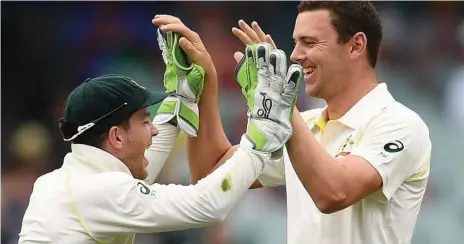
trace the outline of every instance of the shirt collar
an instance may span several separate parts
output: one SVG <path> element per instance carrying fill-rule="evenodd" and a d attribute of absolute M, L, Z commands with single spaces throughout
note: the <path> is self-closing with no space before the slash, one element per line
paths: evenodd
<path fill-rule="evenodd" d="M 338 121 L 347 126 L 351 128 L 356 129 L 363 125 L 363 124 L 378 112 L 384 108 L 388 104 L 394 100 L 385 83 L 379 84 L 373 89 L 358 101 L 350 110 L 341 117 Z M 323 108 L 320 114 L 316 119 L 315 125 L 319 127 L 323 131 L 324 131 L 327 119 L 327 106 Z"/>
<path fill-rule="evenodd" d="M 124 172 L 130 175 L 132 175 L 130 171 L 124 163 L 116 157 L 109 153 L 101 149 L 94 147 L 82 144 L 71 144 L 71 152 L 66 155 L 64 161 L 63 168 L 70 169 L 81 169 L 88 170 L 95 173 L 112 172 Z"/>

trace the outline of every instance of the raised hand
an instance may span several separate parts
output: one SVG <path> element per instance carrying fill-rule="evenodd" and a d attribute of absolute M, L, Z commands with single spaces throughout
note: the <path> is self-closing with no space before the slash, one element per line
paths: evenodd
<path fill-rule="evenodd" d="M 156 15 L 152 21 L 153 24 L 158 26 L 161 31 L 166 33 L 171 32 L 178 33 L 180 36 L 178 42 L 183 51 L 185 52 L 192 62 L 204 68 L 207 74 L 211 69 L 214 69 L 214 65 L 210 55 L 206 49 L 199 35 L 195 32 L 190 29 L 178 18 L 174 16 L 168 15 Z"/>
<path fill-rule="evenodd" d="M 177 17 L 166 15 L 155 16 L 151 23 L 161 26 L 158 30 L 158 43 L 162 53 L 163 59 L 166 65 L 166 70 L 164 76 L 164 85 L 169 96 L 163 101 L 153 121 L 154 124 L 161 124 L 169 122 L 175 124 L 181 129 L 189 135 L 193 137 L 197 137 L 199 126 L 199 112 L 198 103 L 203 91 L 205 76 L 205 71 L 214 67 L 210 56 L 200 39 L 199 35 L 189 29 Z"/>
<path fill-rule="evenodd" d="M 282 148 L 292 134 L 292 129 L 290 121 L 297 95 L 298 84 L 301 78 L 302 72 L 301 66 L 294 64 L 287 69 L 287 59 L 285 54 L 282 50 L 276 49 L 270 44 L 264 42 L 256 44 L 248 44 L 245 51 L 245 56 L 237 66 L 236 71 L 236 78 L 242 89 L 242 92 L 247 101 L 248 111 L 248 119 L 247 132 L 242 138 L 241 145 L 257 151 L 269 153 L 274 152 Z"/>
<path fill-rule="evenodd" d="M 251 28 L 244 20 L 238 20 L 238 24 L 240 28 L 233 27 L 232 32 L 243 44 L 248 45 L 246 44 L 265 42 L 270 43 L 276 49 L 276 44 L 272 38 L 269 34 L 265 34 L 259 25 L 255 21 L 251 23 Z M 234 57 L 237 63 L 241 60 L 244 55 L 241 51 L 234 53 Z"/>

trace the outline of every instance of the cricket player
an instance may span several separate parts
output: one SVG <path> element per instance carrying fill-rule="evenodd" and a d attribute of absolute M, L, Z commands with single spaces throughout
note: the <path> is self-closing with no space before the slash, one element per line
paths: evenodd
<path fill-rule="evenodd" d="M 293 33 L 295 46 L 290 59 L 303 66 L 306 95 L 324 99 L 327 103 L 326 107 L 293 114 L 292 118 L 293 134 L 287 144 L 282 158 L 268 162 L 252 188 L 285 185 L 287 190 L 287 205 L 288 217 L 287 230 L 288 244 L 403 244 L 410 243 L 430 172 L 431 143 L 428 128 L 420 116 L 394 99 L 384 82 L 379 84 L 374 70 L 382 37 L 382 26 L 377 12 L 371 3 L 358 1 L 339 2 L 329 1 L 303 1 L 299 6 Z M 191 170 L 193 180 L 199 179 L 218 166 L 214 158 L 221 157 L 227 160 L 235 149 L 224 137 L 219 125 L 218 111 L 200 104 L 199 108 L 202 114 L 199 138 L 217 141 L 216 151 L 209 150 L 209 161 L 200 155 L 210 148 L 198 139 L 188 139 L 189 148 L 199 153 L 189 155 L 190 165 L 198 169 Z M 240 29 L 235 27 L 232 31 L 246 46 L 264 41 L 273 43 L 269 35 L 265 34 L 255 21 L 251 26 L 239 20 Z M 236 53 L 237 69 L 237 80 L 242 87 L 240 71 L 248 54 Z M 201 96 L 212 98 L 212 89 Z"/>
<path fill-rule="evenodd" d="M 167 66 L 164 76 L 164 84 L 168 95 L 149 91 L 128 77 L 117 75 L 106 75 L 88 79 L 72 91 L 65 102 L 63 117 L 60 121 L 60 127 L 65 141 L 71 141 L 71 152 L 66 155 L 62 167 L 37 179 L 23 221 L 19 243 L 133 243 L 135 233 L 160 232 L 209 226 L 222 220 L 256 179 L 273 152 L 280 151 L 292 133 L 290 120 L 297 91 L 297 83 L 302 75 L 301 66 L 293 66 L 286 77 L 279 76 L 287 72 L 287 66 L 277 70 L 279 74 L 247 82 L 246 96 L 258 101 L 265 95 L 267 104 L 249 102 L 249 128 L 242 137 L 241 145 L 230 159 L 212 173 L 194 185 L 187 186 L 175 185 L 160 185 L 153 182 L 171 150 L 176 136 L 181 129 L 191 137 L 197 136 L 199 123 L 198 104 L 205 82 L 213 82 L 215 75 L 205 78 L 211 70 L 203 69 L 213 62 L 202 45 L 193 56 L 188 56 L 181 50 L 186 43 L 190 43 L 189 36 L 180 38 L 178 33 L 159 31 L 159 44 Z M 264 47 L 256 46 L 253 50 L 255 61 L 248 68 L 270 73 L 271 68 L 269 60 L 280 61 L 287 58 L 283 55 L 260 51 Z M 151 122 L 147 107 L 162 102 L 155 117 Z M 286 80 L 282 83 L 270 85 L 269 78 Z"/>

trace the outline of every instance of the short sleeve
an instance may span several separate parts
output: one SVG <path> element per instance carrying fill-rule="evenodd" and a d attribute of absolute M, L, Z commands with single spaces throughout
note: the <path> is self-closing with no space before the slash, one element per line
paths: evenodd
<path fill-rule="evenodd" d="M 425 167 L 428 162 L 431 146 L 428 129 L 426 125 L 418 115 L 411 111 L 405 114 L 401 112 L 394 114 L 391 112 L 386 112 L 371 121 L 366 128 L 359 144 L 350 154 L 355 155 L 363 158 L 373 166 L 381 176 L 383 184 L 382 189 L 382 200 L 389 200 L 405 180 L 412 175 L 415 174 L 417 169 Z"/>

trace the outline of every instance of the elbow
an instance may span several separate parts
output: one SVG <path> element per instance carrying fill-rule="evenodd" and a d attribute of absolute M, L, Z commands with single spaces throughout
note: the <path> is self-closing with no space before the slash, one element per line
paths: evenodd
<path fill-rule="evenodd" d="M 223 222 L 226 218 L 227 214 L 223 211 L 215 210 L 211 210 L 209 211 L 203 215 L 202 222 L 208 226 L 212 226 L 219 223 Z"/>
<path fill-rule="evenodd" d="M 316 200 L 315 199 L 315 204 L 321 213 L 326 214 L 331 214 L 339 211 L 347 207 L 346 202 L 347 202 L 347 198 L 346 194 L 340 193 L 336 193 L 338 194 L 334 194 L 327 196 L 322 197 Z"/>
<path fill-rule="evenodd" d="M 202 195 L 200 199 L 199 203 L 201 203 L 198 209 L 198 211 L 200 214 L 198 219 L 204 224 L 208 225 L 208 226 L 223 222 L 226 218 L 232 206 L 231 207 L 227 201 L 225 205 L 219 203 L 214 197 Z"/>
<path fill-rule="evenodd" d="M 213 224 L 217 224 L 222 222 L 226 219 L 227 215 L 226 213 L 218 212 L 216 213 L 214 213 L 212 217 L 210 222 Z"/>

